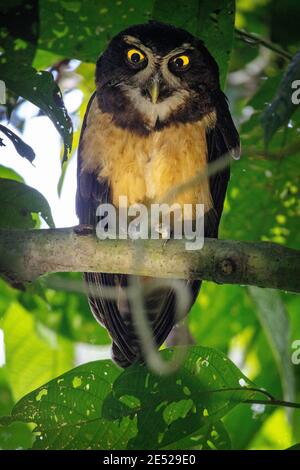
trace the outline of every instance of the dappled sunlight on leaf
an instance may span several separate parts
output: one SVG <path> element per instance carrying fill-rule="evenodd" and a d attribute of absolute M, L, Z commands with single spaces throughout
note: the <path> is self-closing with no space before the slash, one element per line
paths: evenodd
<path fill-rule="evenodd" d="M 34 448 L 59 448 L 124 449 L 151 448 L 155 449 L 176 446 L 180 440 L 188 440 L 189 447 L 220 448 L 225 444 L 230 446 L 229 439 L 218 420 L 241 401 L 251 397 L 255 393 L 242 388 L 251 385 L 247 378 L 222 354 L 212 349 L 196 346 L 190 348 L 184 365 L 177 373 L 166 377 L 154 375 L 143 365 L 134 365 L 123 371 L 109 361 L 102 361 L 85 364 L 74 369 L 44 385 L 21 399 L 13 409 L 11 421 L 19 421 L 32 422 L 36 424 L 35 432 L 37 436 Z M 165 350 L 160 353 L 166 360 L 171 358 L 172 350 Z"/>

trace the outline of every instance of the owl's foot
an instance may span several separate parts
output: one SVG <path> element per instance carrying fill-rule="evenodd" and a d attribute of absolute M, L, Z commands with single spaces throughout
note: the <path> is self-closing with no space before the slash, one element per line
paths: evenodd
<path fill-rule="evenodd" d="M 168 225 L 161 223 L 159 223 L 153 227 L 155 232 L 159 234 L 159 238 L 163 239 L 167 241 L 170 239 L 170 228 Z"/>
<path fill-rule="evenodd" d="M 87 224 L 79 224 L 73 228 L 75 234 L 85 236 L 83 235 L 88 235 L 92 234 L 95 230 L 95 227 L 91 225 Z"/>

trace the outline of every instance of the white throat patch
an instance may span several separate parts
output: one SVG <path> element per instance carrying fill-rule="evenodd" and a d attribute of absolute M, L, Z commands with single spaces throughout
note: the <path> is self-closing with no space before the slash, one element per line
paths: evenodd
<path fill-rule="evenodd" d="M 148 99 L 142 95 L 140 89 L 136 87 L 131 87 L 127 85 L 122 85 L 122 87 L 129 99 L 134 108 L 142 115 L 149 128 L 154 128 L 156 123 L 158 119 L 162 122 L 166 121 L 170 117 L 171 113 L 176 111 L 180 106 L 184 104 L 186 99 L 190 96 L 190 92 L 184 89 L 176 91 L 170 96 L 161 102 L 154 104 Z"/>

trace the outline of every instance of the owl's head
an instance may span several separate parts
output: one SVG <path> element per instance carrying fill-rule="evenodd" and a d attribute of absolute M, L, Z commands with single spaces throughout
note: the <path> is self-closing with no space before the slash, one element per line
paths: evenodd
<path fill-rule="evenodd" d="M 154 130 L 158 130 L 174 122 L 189 122 L 197 120 L 214 110 L 214 96 L 220 90 L 218 65 L 201 41 L 186 31 L 167 24 L 152 21 L 146 24 L 133 26 L 120 33 L 112 39 L 108 47 L 98 60 L 96 71 L 97 97 L 100 108 L 105 112 L 111 113 L 115 122 L 122 127 L 131 129 L 141 133 L 148 133 Z"/>

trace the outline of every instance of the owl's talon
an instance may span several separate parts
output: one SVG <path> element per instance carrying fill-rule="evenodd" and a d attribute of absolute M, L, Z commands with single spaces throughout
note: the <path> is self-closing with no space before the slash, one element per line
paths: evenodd
<path fill-rule="evenodd" d="M 84 236 L 85 235 L 89 235 L 95 231 L 95 227 L 93 225 L 87 224 L 80 224 L 76 226 L 75 225 L 74 230 L 73 228 L 75 234 Z"/>
<path fill-rule="evenodd" d="M 170 240 L 170 238 L 168 238 L 164 240 L 163 243 L 162 248 L 165 249 L 167 244 Z"/>
<path fill-rule="evenodd" d="M 158 233 L 162 239 L 167 240 L 170 238 L 170 227 L 164 224 L 161 223 L 154 226 L 154 231 Z"/>

